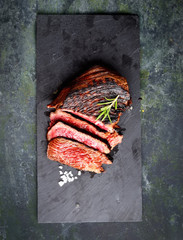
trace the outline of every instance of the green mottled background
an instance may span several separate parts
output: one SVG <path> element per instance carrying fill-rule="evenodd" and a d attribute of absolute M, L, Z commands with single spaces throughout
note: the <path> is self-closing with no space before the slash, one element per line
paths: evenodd
<path fill-rule="evenodd" d="M 160 240 L 166 239 L 183 240 L 183 129 L 183 0 L 177 0 L 64 0 L 0 0 L 0 7 L 0 146 L 0 239 L 21 240 L 27 239 L 70 240 Z M 140 15 L 141 65 L 142 126 L 143 195 L 143 221 L 139 223 L 116 223 L 64 224 L 38 224 L 36 214 L 36 120 L 35 91 L 36 87 L 35 64 L 35 23 L 37 13 L 54 13 L 59 14 L 68 13 L 134 13 Z"/>

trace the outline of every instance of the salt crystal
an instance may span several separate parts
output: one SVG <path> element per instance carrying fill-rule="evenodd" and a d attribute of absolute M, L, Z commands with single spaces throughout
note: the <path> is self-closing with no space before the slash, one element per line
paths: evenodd
<path fill-rule="evenodd" d="M 73 176 L 73 174 L 71 170 L 69 173 L 70 176 Z"/>
<path fill-rule="evenodd" d="M 61 188 L 65 183 L 63 181 L 59 181 L 58 183 Z"/>
<path fill-rule="evenodd" d="M 63 174 L 60 178 L 65 182 L 63 183 L 67 183 L 67 177 L 64 175 Z"/>
<path fill-rule="evenodd" d="M 69 178 L 69 182 L 73 182 L 74 180 L 74 178 Z"/>

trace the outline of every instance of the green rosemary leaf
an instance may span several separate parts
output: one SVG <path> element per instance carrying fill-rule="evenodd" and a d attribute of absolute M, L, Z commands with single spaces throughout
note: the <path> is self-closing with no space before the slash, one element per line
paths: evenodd
<path fill-rule="evenodd" d="M 116 99 L 115 106 L 115 110 L 117 110 L 117 101 Z"/>
<path fill-rule="evenodd" d="M 95 119 L 97 120 L 101 118 L 101 116 L 105 114 L 105 112 L 103 112 Z"/>
<path fill-rule="evenodd" d="M 108 112 L 108 117 L 110 122 L 112 123 L 109 113 Z"/>
<path fill-rule="evenodd" d="M 102 119 L 102 121 L 104 121 L 108 114 L 107 111 Z"/>
<path fill-rule="evenodd" d="M 109 99 L 105 97 L 105 99 L 109 101 L 112 101 L 116 98 L 112 99 Z"/>
<path fill-rule="evenodd" d="M 103 107 L 101 109 L 102 111 L 106 111 L 108 108 L 108 106 Z"/>
<path fill-rule="evenodd" d="M 112 103 L 110 102 L 106 102 L 102 103 L 98 103 L 97 105 L 104 105 Z"/>
<path fill-rule="evenodd" d="M 102 120 L 100 121 L 104 121 L 107 116 L 109 120 L 112 123 L 110 116 L 110 111 L 112 107 L 116 108 L 114 109 L 117 110 L 117 101 L 119 97 L 119 96 L 120 95 L 116 96 L 117 97 L 113 99 L 109 99 L 105 97 L 105 99 L 109 102 L 99 103 L 96 105 L 107 105 L 103 107 L 99 110 L 100 115 L 99 113 L 99 116 L 95 119 L 97 120 L 101 118 L 103 116 Z"/>

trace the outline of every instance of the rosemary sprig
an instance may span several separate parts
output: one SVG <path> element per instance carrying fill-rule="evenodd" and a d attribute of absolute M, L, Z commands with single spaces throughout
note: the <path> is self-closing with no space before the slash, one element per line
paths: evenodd
<path fill-rule="evenodd" d="M 113 99 L 109 99 L 105 97 L 105 99 L 108 101 L 103 103 L 99 103 L 96 105 L 108 105 L 103 107 L 102 107 L 99 112 L 100 113 L 98 117 L 95 119 L 97 120 L 101 118 L 102 117 L 103 117 L 101 121 L 104 121 L 107 116 L 109 120 L 112 123 L 110 116 L 110 111 L 112 107 L 116 108 L 114 109 L 117 110 L 117 101 L 119 97 L 119 94 L 117 97 Z"/>

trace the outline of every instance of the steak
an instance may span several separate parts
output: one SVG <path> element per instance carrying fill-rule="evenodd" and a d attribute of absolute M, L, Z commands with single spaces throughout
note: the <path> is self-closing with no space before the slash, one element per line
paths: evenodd
<path fill-rule="evenodd" d="M 61 121 L 71 126 L 73 126 L 86 131 L 103 139 L 106 139 L 108 142 L 112 150 L 117 144 L 121 143 L 123 136 L 124 135 L 120 135 L 115 131 L 112 133 L 102 131 L 98 130 L 95 126 L 87 122 L 75 117 L 68 113 L 61 110 L 62 109 L 58 109 L 54 112 L 51 112 L 50 117 L 50 125 L 48 129 L 52 129 L 51 128 L 56 122 Z"/>
<path fill-rule="evenodd" d="M 62 108 L 63 111 L 72 112 L 72 113 L 81 117 L 86 120 L 91 122 L 105 130 L 112 132 L 118 122 L 121 115 L 131 104 L 131 100 L 129 92 L 129 88 L 126 79 L 115 73 L 110 71 L 103 67 L 99 66 L 95 66 L 71 82 L 70 85 L 63 88 L 56 99 L 47 106 L 49 108 Z M 116 111 L 113 106 L 110 112 L 111 119 L 112 123 L 106 118 L 104 122 L 96 120 L 99 114 L 101 107 L 98 103 L 102 103 L 106 101 L 105 97 L 110 98 L 114 98 L 119 94 L 118 101 L 118 107 Z"/>
<path fill-rule="evenodd" d="M 86 145 L 95 149 L 97 149 L 102 152 L 107 154 L 111 151 L 110 150 L 107 145 L 103 142 L 89 135 L 79 131 L 77 129 L 73 128 L 68 125 L 61 122 L 57 122 L 48 132 L 47 135 L 47 140 L 49 141 L 54 138 L 59 137 L 64 137 L 69 139 L 73 139 L 79 142 L 86 144 Z"/>
<path fill-rule="evenodd" d="M 47 154 L 48 158 L 78 169 L 86 171 L 91 171 L 97 173 L 103 172 L 102 164 L 112 164 L 112 163 L 105 154 L 108 154 L 117 144 L 121 143 L 123 136 L 114 129 L 119 128 L 117 124 L 122 114 L 132 103 L 127 82 L 125 78 L 101 66 L 94 66 L 83 74 L 64 87 L 53 102 L 47 105 L 48 108 L 55 108 L 56 111 L 50 113 L 50 123 L 48 128 L 47 137 L 48 142 Z M 102 120 L 98 119 L 98 116 L 103 114 L 104 118 Z"/>
<path fill-rule="evenodd" d="M 58 161 L 59 162 L 78 169 L 80 170 L 89 171 L 97 173 L 100 173 L 104 171 L 103 167 L 102 169 L 102 164 L 112 164 L 112 162 L 108 159 L 106 155 L 96 150 L 90 148 L 81 143 L 62 138 L 55 138 L 49 142 L 47 150 L 47 155 L 50 160 Z"/>

